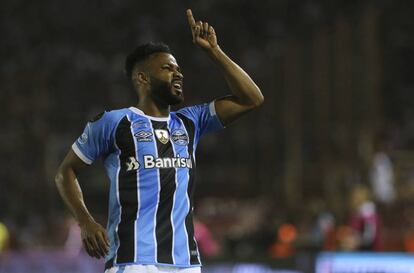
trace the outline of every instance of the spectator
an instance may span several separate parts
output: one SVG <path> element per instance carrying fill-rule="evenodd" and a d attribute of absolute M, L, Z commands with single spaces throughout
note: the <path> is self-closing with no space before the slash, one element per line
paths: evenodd
<path fill-rule="evenodd" d="M 349 225 L 352 231 L 350 236 L 354 236 L 355 243 L 354 250 L 375 251 L 382 250 L 382 243 L 380 223 L 380 219 L 378 214 L 376 211 L 376 207 L 371 198 L 371 195 L 367 187 L 362 185 L 357 185 L 352 190 L 350 198 L 350 202 L 351 212 Z"/>

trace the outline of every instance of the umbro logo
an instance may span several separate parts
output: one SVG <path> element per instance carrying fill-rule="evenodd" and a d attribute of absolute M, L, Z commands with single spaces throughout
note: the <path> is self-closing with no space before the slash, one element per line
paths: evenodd
<path fill-rule="evenodd" d="M 127 170 L 125 171 L 129 171 L 136 170 L 138 169 L 140 165 L 138 161 L 137 161 L 135 157 L 129 157 L 129 162 L 126 162 Z"/>
<path fill-rule="evenodd" d="M 149 142 L 153 141 L 152 135 L 153 136 L 152 132 L 142 130 L 134 134 L 134 135 L 137 139 L 138 142 Z"/>

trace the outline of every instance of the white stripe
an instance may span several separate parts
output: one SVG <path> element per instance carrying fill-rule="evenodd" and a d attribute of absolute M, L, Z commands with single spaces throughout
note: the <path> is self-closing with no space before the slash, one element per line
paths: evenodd
<path fill-rule="evenodd" d="M 158 262 L 157 253 L 157 248 L 158 248 L 156 236 L 156 231 L 157 219 L 156 219 L 158 208 L 160 197 L 160 187 L 161 189 L 160 180 L 160 176 L 159 169 L 157 169 L 156 172 L 157 172 L 157 176 L 158 190 L 156 206 L 154 216 L 154 227 L 153 234 L 155 249 L 154 257 L 156 262 Z M 157 141 L 156 143 L 155 133 L 153 135 L 153 141 L 156 155 L 158 156 Z M 151 122 L 149 122 L 151 126 L 153 132 L 155 132 L 153 127 Z"/>
<path fill-rule="evenodd" d="M 189 243 L 189 239 L 188 232 L 186 228 L 185 219 L 184 220 L 184 227 L 186 235 L 187 240 L 186 247 L 187 245 L 188 261 L 189 266 L 191 263 L 191 257 Z M 186 193 L 186 199 L 187 203 L 188 211 L 190 211 L 190 202 L 188 197 L 188 193 Z M 188 178 L 188 182 L 189 180 L 189 173 L 187 174 Z M 188 215 L 188 212 L 187 213 Z"/>
<path fill-rule="evenodd" d="M 191 259 L 190 252 L 189 241 L 188 232 L 186 228 L 185 219 L 184 220 L 184 227 L 186 235 L 187 240 L 186 247 L 187 245 L 188 259 L 188 264 L 191 264 Z M 187 215 L 190 211 L 190 202 L 188 194 L 188 188 L 190 180 L 190 174 L 189 176 L 190 170 L 188 170 L 187 175 L 187 183 L 186 198 L 188 210 Z M 180 121 L 181 124 L 184 129 L 185 133 L 187 134 L 188 138 L 190 137 L 186 128 L 183 122 L 180 117 L 177 116 L 177 117 Z M 187 153 L 190 157 L 188 150 L 188 144 L 187 147 Z M 190 142 L 190 139 L 187 140 Z"/>
<path fill-rule="evenodd" d="M 158 121 L 164 121 L 162 122 L 168 121 L 170 120 L 170 116 L 166 117 L 155 117 L 147 115 L 141 110 L 135 107 L 131 107 L 133 106 L 129 107 L 130 110 L 134 112 L 151 120 Z"/>
<path fill-rule="evenodd" d="M 145 269 L 141 267 L 144 267 L 142 266 L 126 265 L 123 271 L 123 273 L 128 273 L 137 272 L 134 270 L 139 269 Z M 148 271 L 144 271 L 142 272 L 146 272 Z M 140 268 L 137 268 L 138 267 Z"/>
<path fill-rule="evenodd" d="M 108 269 L 105 270 L 104 273 L 116 273 L 118 271 L 119 267 L 115 266 L 117 267 L 113 266 L 115 267 L 112 267 Z"/>
<path fill-rule="evenodd" d="M 215 100 L 209 103 L 209 111 L 211 116 L 217 116 L 217 120 L 218 119 L 220 123 L 223 128 L 226 128 L 226 126 L 224 126 L 224 124 L 217 114 L 216 111 Z"/>
<path fill-rule="evenodd" d="M 193 239 L 196 245 L 196 248 L 198 261 L 201 265 L 200 253 L 198 248 L 198 244 L 196 238 L 195 240 L 195 236 L 194 234 Z M 195 235 L 195 232 L 194 233 Z"/>
<path fill-rule="evenodd" d="M 195 169 L 196 165 L 196 159 L 195 155 L 196 151 L 196 146 L 195 139 L 196 129 L 194 130 L 193 143 L 193 151 L 192 158 L 193 156 L 194 166 L 193 166 Z"/>
<path fill-rule="evenodd" d="M 139 216 L 140 206 L 140 201 L 139 176 L 139 167 L 136 171 L 137 194 L 137 203 L 138 207 L 137 209 L 136 218 L 134 222 L 134 262 L 138 262 L 138 251 L 137 247 L 138 239 L 137 229 Z M 137 146 L 136 139 L 134 136 L 134 134 L 132 126 L 133 124 L 128 115 L 127 114 L 127 118 L 130 123 L 130 127 L 131 137 L 133 138 L 134 146 L 135 159 L 138 161 L 138 157 L 137 152 L 138 151 Z"/>
<path fill-rule="evenodd" d="M 215 101 L 216 100 L 214 100 L 210 102 L 209 105 L 209 109 L 211 116 L 216 116 Z"/>
<path fill-rule="evenodd" d="M 178 185 L 177 181 L 178 181 L 177 177 L 178 173 L 178 169 L 176 167 L 175 169 L 175 182 L 176 188 L 174 192 L 173 199 L 173 204 L 171 212 L 170 217 L 172 228 L 172 237 L 173 235 L 172 242 L 172 251 L 171 255 L 172 255 L 173 264 L 175 264 L 174 250 L 175 240 L 175 232 L 174 219 L 173 219 L 176 196 Z M 176 157 L 176 152 L 173 144 L 170 139 L 170 141 L 173 151 L 173 156 Z M 171 129 L 169 127 L 169 121 L 167 121 L 167 129 Z M 169 134 L 170 135 L 171 135 L 170 131 Z"/>
<path fill-rule="evenodd" d="M 87 158 L 78 147 L 76 143 L 76 142 L 72 144 L 72 149 L 77 156 L 85 163 L 89 165 L 90 165 L 94 162 L 93 161 Z"/>
<path fill-rule="evenodd" d="M 195 140 L 196 128 L 194 129 L 193 148 L 193 156 L 194 164 L 193 168 L 197 167 L 196 166 L 196 160 L 195 156 L 196 146 Z M 195 243 L 196 246 L 197 256 L 199 262 L 201 265 L 200 253 L 198 249 L 198 245 L 196 240 L 195 237 L 195 231 L 194 229 L 194 234 L 193 239 Z M 213 109 L 215 115 L 214 101 L 212 101 L 209 107 L 211 112 Z M 193 208 L 192 207 L 188 207 L 190 208 L 188 209 L 192 211 Z M 187 196 L 188 195 L 188 191 L 187 190 Z M 188 197 L 189 200 L 189 196 L 186 197 Z"/>

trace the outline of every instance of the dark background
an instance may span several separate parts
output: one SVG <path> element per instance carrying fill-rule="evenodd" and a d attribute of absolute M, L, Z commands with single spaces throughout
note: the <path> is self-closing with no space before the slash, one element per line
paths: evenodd
<path fill-rule="evenodd" d="M 241 241 L 260 230 L 261 235 L 246 244 L 259 253 L 266 253 L 280 222 L 304 223 L 315 201 L 332 212 L 338 224 L 347 223 L 349 192 L 354 185 L 363 184 L 371 187 L 369 175 L 375 153 L 381 149 L 392 159 L 396 197 L 384 210 L 384 228 L 395 243 L 387 245 L 389 250 L 404 250 L 403 235 L 413 228 L 407 223 L 414 195 L 414 73 L 414 1 L 300 1 L 296 0 L 258 1 L 213 0 L 205 1 L 40 1 L 2 0 L 0 6 L 0 107 L 1 111 L 0 150 L 0 220 L 8 227 L 11 234 L 10 249 L 20 250 L 41 247 L 58 247 L 64 240 L 66 211 L 55 187 L 54 178 L 58 165 L 89 119 L 104 110 L 126 107 L 137 104 L 135 94 L 123 71 L 125 56 L 138 44 L 150 41 L 163 41 L 170 45 L 185 77 L 186 105 L 207 102 L 229 92 L 217 68 L 200 49 L 193 45 L 185 13 L 186 8 L 192 8 L 196 19 L 205 20 L 214 26 L 222 49 L 250 74 L 265 95 L 264 105 L 223 131 L 205 138 L 199 145 L 196 204 L 199 217 L 208 224 L 224 249 L 223 253 L 243 256 L 246 252 L 233 254 L 232 244 L 235 234 L 230 222 L 249 221 L 254 225 L 242 231 Z M 82 176 L 80 180 L 88 207 L 102 223 L 106 221 L 108 181 L 99 162 Z"/>

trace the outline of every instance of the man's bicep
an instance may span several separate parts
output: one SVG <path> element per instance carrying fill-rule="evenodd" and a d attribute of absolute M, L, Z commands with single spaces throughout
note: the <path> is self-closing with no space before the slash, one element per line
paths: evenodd
<path fill-rule="evenodd" d="M 73 150 L 72 147 L 68 152 L 63 161 L 62 160 L 61 168 L 70 168 L 76 173 L 80 172 L 82 170 L 86 168 L 84 167 L 90 166 L 84 162 Z"/>
<path fill-rule="evenodd" d="M 239 118 L 244 114 L 252 110 L 254 107 L 240 103 L 236 96 L 231 95 L 229 96 L 223 97 L 215 100 L 215 107 L 216 113 L 218 117 L 225 127 L 231 123 Z"/>

